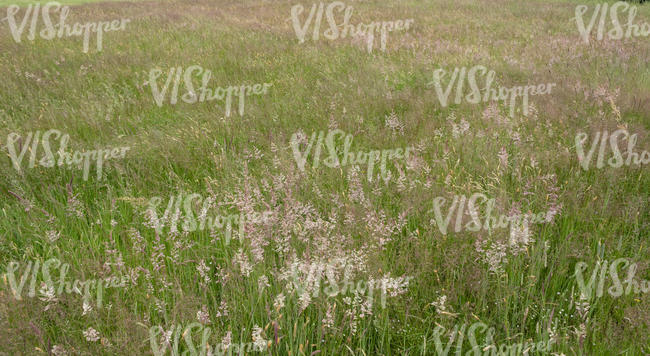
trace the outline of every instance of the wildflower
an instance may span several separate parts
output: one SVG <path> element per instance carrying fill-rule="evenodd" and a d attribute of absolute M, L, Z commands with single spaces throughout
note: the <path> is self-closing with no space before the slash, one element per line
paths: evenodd
<path fill-rule="evenodd" d="M 531 241 L 530 235 L 529 224 L 527 218 L 525 218 L 520 221 L 513 221 L 510 226 L 510 237 L 509 244 L 514 253 L 517 254 L 520 252 L 524 251 Z"/>
<path fill-rule="evenodd" d="M 545 221 L 548 223 L 552 222 L 554 219 L 555 215 L 557 215 L 560 210 L 562 206 L 560 204 L 552 203 L 547 211 L 546 217 Z"/>
<path fill-rule="evenodd" d="M 164 301 L 158 300 L 156 300 L 154 304 L 156 311 L 161 314 L 164 314 L 165 310 L 165 306 L 166 308 Z"/>
<path fill-rule="evenodd" d="M 90 326 L 87 330 L 83 331 L 83 334 L 87 341 L 94 342 L 98 341 L 100 339 L 99 334 L 100 333 L 91 327 Z"/>
<path fill-rule="evenodd" d="M 51 230 L 46 232 L 46 237 L 49 242 L 52 243 L 56 242 L 60 237 L 60 232 L 54 231 L 55 230 Z"/>
<path fill-rule="evenodd" d="M 462 136 L 469 130 L 470 126 L 470 124 L 463 118 L 458 126 L 456 124 L 452 122 L 452 134 L 453 138 L 458 138 Z"/>
<path fill-rule="evenodd" d="M 228 306 L 225 300 L 222 300 L 216 315 L 217 317 L 228 316 Z"/>
<path fill-rule="evenodd" d="M 447 311 L 446 302 L 447 298 L 446 295 L 440 295 L 437 300 L 429 304 L 433 305 L 438 313 L 443 313 Z"/>
<path fill-rule="evenodd" d="M 211 279 L 209 275 L 208 276 L 209 269 L 204 260 L 201 260 L 198 265 L 197 268 L 197 272 L 198 270 L 199 274 L 203 280 L 204 283 L 207 284 L 211 282 Z"/>
<path fill-rule="evenodd" d="M 211 323 L 209 316 L 209 314 L 206 306 L 204 304 L 201 309 L 197 311 L 197 318 L 200 323 L 206 325 L 210 323 Z"/>
<path fill-rule="evenodd" d="M 307 136 L 302 129 L 300 129 L 296 132 L 295 137 L 295 142 L 297 145 L 306 144 L 308 143 L 308 140 Z"/>
<path fill-rule="evenodd" d="M 165 251 L 165 247 L 164 243 L 160 240 L 160 236 L 157 236 L 153 247 L 153 252 L 150 257 L 150 260 L 153 267 L 153 270 L 157 272 L 161 270 L 165 267 L 165 262 L 166 256 Z"/>
<path fill-rule="evenodd" d="M 151 209 L 147 209 L 144 214 L 146 221 L 142 224 L 152 229 L 162 229 L 166 216 L 162 216 L 161 218 L 157 218 L 156 212 L 155 211 Z"/>
<path fill-rule="evenodd" d="M 170 344 L 172 340 L 173 330 L 174 329 L 169 329 L 171 330 L 165 331 L 162 335 L 162 339 L 163 343 L 161 344 Z"/>
<path fill-rule="evenodd" d="M 141 254 L 145 253 L 145 243 L 144 239 L 139 232 L 139 231 L 134 228 L 132 228 L 128 230 L 128 234 L 131 239 L 132 239 L 133 243 L 133 250 Z"/>
<path fill-rule="evenodd" d="M 253 331 L 252 338 L 255 349 L 259 351 L 263 351 L 267 346 L 267 340 L 264 339 L 261 335 L 263 329 L 256 325 L 253 327 Z"/>
<path fill-rule="evenodd" d="M 327 328 L 332 328 L 334 324 L 334 310 L 336 306 L 336 304 L 329 305 L 328 303 L 328 306 L 325 317 L 322 321 L 324 327 Z"/>
<path fill-rule="evenodd" d="M 230 275 L 226 272 L 224 271 L 222 267 L 217 266 L 216 268 L 215 275 L 217 278 L 217 282 L 223 284 L 227 282 L 230 277 Z"/>
<path fill-rule="evenodd" d="M 54 345 L 51 350 L 51 353 L 55 356 L 62 356 L 66 355 L 66 351 L 65 350 L 62 346 L 58 345 Z"/>
<path fill-rule="evenodd" d="M 510 138 L 516 143 L 520 143 L 521 141 L 521 135 L 519 132 L 515 131 L 510 131 Z"/>
<path fill-rule="evenodd" d="M 503 271 L 502 266 L 503 263 L 507 262 L 506 251 L 506 245 L 498 241 L 493 241 L 493 242 L 477 240 L 475 244 L 475 250 L 480 253 L 483 261 L 489 265 L 489 271 L 495 273 L 499 273 Z"/>
<path fill-rule="evenodd" d="M 257 285 L 258 289 L 263 290 L 264 290 L 264 288 L 272 286 L 269 283 L 269 278 L 264 275 L 257 280 Z"/>
<path fill-rule="evenodd" d="M 387 127 L 393 131 L 393 133 L 398 132 L 403 135 L 404 127 L 404 125 L 400 122 L 398 117 L 397 116 L 394 111 L 392 111 L 389 116 L 385 116 L 385 126 Z"/>
<path fill-rule="evenodd" d="M 39 291 L 39 292 L 42 296 L 39 299 L 49 304 L 45 307 L 45 311 L 49 310 L 51 306 L 50 303 L 53 303 L 59 300 L 56 297 L 55 290 L 54 286 L 48 286 L 43 282 L 41 282 L 41 287 Z"/>
<path fill-rule="evenodd" d="M 389 273 L 380 280 L 381 284 L 382 293 L 384 294 L 388 291 L 390 296 L 393 297 L 406 293 L 408 286 L 409 282 L 412 277 L 408 277 L 402 276 L 395 278 L 390 277 Z"/>
<path fill-rule="evenodd" d="M 252 271 L 252 267 L 249 260 L 247 255 L 244 253 L 243 249 L 240 248 L 238 252 L 234 257 L 235 263 L 239 265 L 240 267 L 241 273 L 248 277 Z"/>
<path fill-rule="evenodd" d="M 361 317 L 363 317 L 366 315 L 372 315 L 373 303 L 373 299 L 371 298 L 367 298 L 365 302 L 364 302 L 360 305 L 361 309 Z M 360 295 L 358 291 L 355 291 L 355 298 L 359 297 L 359 300 L 363 300 Z"/>
<path fill-rule="evenodd" d="M 352 202 L 356 202 L 363 203 L 366 201 L 366 197 L 365 197 L 359 176 L 359 171 L 358 167 L 354 166 L 348 171 L 349 188 L 348 186 L 349 192 L 349 197 Z M 390 174 L 390 170 L 388 173 Z"/>
<path fill-rule="evenodd" d="M 274 300 L 274 308 L 279 311 L 279 310 L 285 306 L 285 297 L 283 293 L 279 293 Z"/>
<path fill-rule="evenodd" d="M 586 331 L 586 327 L 585 323 L 581 323 L 578 328 L 574 327 L 574 332 L 576 336 L 576 337 L 579 341 L 581 345 L 587 333 Z"/>
<path fill-rule="evenodd" d="M 308 291 L 304 291 L 299 297 L 301 311 L 307 308 L 311 302 L 311 295 Z"/>
<path fill-rule="evenodd" d="M 92 306 L 86 301 L 84 301 L 83 304 L 82 308 L 83 308 L 82 316 L 87 314 L 93 310 Z"/>
<path fill-rule="evenodd" d="M 84 215 L 82 211 L 81 212 L 82 204 L 79 200 L 78 200 L 76 195 L 72 195 L 70 192 L 69 194 L 66 207 L 68 215 L 75 215 L 79 218 L 82 218 Z"/>
<path fill-rule="evenodd" d="M 221 342 L 225 351 L 226 350 L 231 346 L 232 339 L 232 335 L 231 331 L 228 331 L 224 337 L 222 338 Z"/>

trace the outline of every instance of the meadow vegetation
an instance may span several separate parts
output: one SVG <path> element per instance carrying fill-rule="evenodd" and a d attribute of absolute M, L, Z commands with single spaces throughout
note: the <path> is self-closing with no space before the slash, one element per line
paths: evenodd
<path fill-rule="evenodd" d="M 650 353 L 650 292 L 581 299 L 574 272 L 579 261 L 588 264 L 587 279 L 596 263 L 624 258 L 637 263 L 636 279 L 650 281 L 650 165 L 582 169 L 576 153 L 575 135 L 623 129 L 638 135 L 636 151 L 650 150 L 650 37 L 583 42 L 573 20 L 578 0 L 406 0 L 348 1 L 354 8 L 353 22 L 414 18 L 411 30 L 391 33 L 384 53 L 352 38 L 299 42 L 289 20 L 294 1 L 227 0 L 181 0 L 90 3 L 71 7 L 70 23 L 131 18 L 125 30 L 105 33 L 102 51 L 82 52 L 81 37 L 14 41 L 5 21 L 0 26 L 0 274 L 0 355 L 50 355 L 54 346 L 72 355 L 153 355 L 149 330 L 199 322 L 212 330 L 209 343 L 267 343 L 266 355 L 385 355 L 433 355 L 436 325 L 452 331 L 455 326 L 480 322 L 495 329 L 495 345 L 552 341 L 552 355 L 645 355 Z M 530 113 L 510 116 L 504 103 L 454 103 L 442 108 L 429 81 L 437 68 L 471 67 L 479 64 L 494 71 L 501 87 L 556 82 L 551 94 L 530 97 Z M 151 70 L 195 65 L 212 71 L 211 87 L 272 82 L 267 94 L 247 97 L 245 113 L 226 116 L 221 101 L 156 105 L 148 79 Z M 337 129 L 354 136 L 352 152 L 413 147 L 408 159 L 390 164 L 390 177 L 366 178 L 366 165 L 298 169 L 290 143 L 294 134 L 306 143 L 313 133 Z M 70 135 L 69 151 L 86 151 L 110 147 L 130 147 L 124 158 L 105 162 L 102 179 L 67 165 L 28 168 L 29 149 L 19 172 L 13 165 L 5 138 L 54 128 Z M 128 275 L 126 286 L 105 289 L 102 306 L 84 306 L 83 295 L 65 292 L 52 298 L 24 296 L 16 301 L 5 272 L 11 261 L 22 261 L 15 278 L 20 279 L 27 261 L 44 261 L 54 258 L 70 265 L 69 278 L 86 280 Z M 494 197 L 498 214 L 554 211 L 549 222 L 531 225 L 513 245 L 513 229 L 454 230 L 441 234 L 432 208 L 435 197 L 446 197 L 446 210 L 455 195 Z M 146 211 L 152 198 L 163 197 L 156 216 L 161 218 L 171 196 L 183 193 L 203 196 L 189 203 L 198 222 L 205 205 L 210 216 L 272 211 L 270 218 L 246 224 L 242 235 L 236 227 L 227 243 L 224 229 L 182 229 L 188 211 L 181 205 L 178 232 L 168 225 L 158 234 L 156 217 Z M 385 306 L 376 290 L 374 300 L 352 291 L 332 296 L 324 292 L 329 279 L 386 287 Z M 650 5 L 638 5 L 637 22 L 650 22 Z"/>

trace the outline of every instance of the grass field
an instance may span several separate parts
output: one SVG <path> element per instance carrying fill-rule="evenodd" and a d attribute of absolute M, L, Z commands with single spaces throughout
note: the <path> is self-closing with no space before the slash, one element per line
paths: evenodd
<path fill-rule="evenodd" d="M 42 0 L 0 0 L 0 7 L 6 7 L 12 5 L 17 5 L 23 7 L 30 5 L 39 4 L 46 4 L 50 1 Z M 57 2 L 63 5 L 77 5 L 89 3 L 101 2 L 105 3 L 110 2 L 130 2 L 127 0 L 68 0 L 62 0 Z"/>
<path fill-rule="evenodd" d="M 310 26 L 301 44 L 291 22 L 292 5 L 303 4 L 302 22 L 314 2 L 262 0 L 183 0 L 171 1 L 97 2 L 71 7 L 66 24 L 130 19 L 123 30 L 104 32 L 101 52 L 92 34 L 85 54 L 82 36 L 28 40 L 29 24 L 17 43 L 6 20 L 0 23 L 0 269 L 0 355 L 154 355 L 162 339 L 158 325 L 177 339 L 178 353 L 199 354 L 200 345 L 264 344 L 262 355 L 443 355 L 455 328 L 459 331 L 448 353 L 492 355 L 489 347 L 546 342 L 551 349 L 530 355 L 650 355 L 650 292 L 642 290 L 616 295 L 608 291 L 617 281 L 600 273 L 593 284 L 605 284 L 603 295 L 582 296 L 576 267 L 586 263 L 585 280 L 598 268 L 623 257 L 630 264 L 617 266 L 621 282 L 634 267 L 636 281 L 650 280 L 650 173 L 648 164 L 596 167 L 597 148 L 589 170 L 582 169 L 575 141 L 578 133 L 589 133 L 588 150 L 597 133 L 622 129 L 637 135 L 636 152 L 650 151 L 650 37 L 637 37 L 583 41 L 574 18 L 578 0 L 379 0 L 345 2 L 354 9 L 350 23 L 414 19 L 411 29 L 389 33 L 384 52 L 376 41 L 371 53 L 359 38 L 313 39 Z M 528 116 L 520 110 L 511 116 L 504 102 L 455 102 L 455 86 L 443 107 L 431 80 L 435 70 L 479 66 L 495 71 L 495 85 L 507 87 L 555 83 L 549 95 L 531 95 Z M 173 81 L 160 107 L 154 99 L 150 73 L 161 70 L 156 86 L 161 90 L 171 68 L 196 66 L 212 71 L 209 88 L 271 83 L 266 93 L 246 96 L 243 116 L 236 98 L 229 116 L 223 100 L 170 104 Z M 388 160 L 388 175 L 381 176 L 378 165 L 367 180 L 368 164 L 334 166 L 314 162 L 314 146 L 302 172 L 297 163 L 292 138 L 306 151 L 312 135 L 337 129 L 352 135 L 350 152 L 410 148 L 409 158 Z M 552 211 L 544 223 L 472 231 L 462 228 L 472 217 L 451 215 L 448 233 L 442 234 L 436 214 L 436 197 L 447 198 L 441 212 L 445 218 L 455 195 L 470 197 L 477 192 L 495 200 L 494 215 Z M 28 134 L 52 129 L 69 135 L 68 153 L 129 146 L 124 156 L 104 162 L 101 180 L 94 162 L 85 181 L 79 165 L 39 165 L 44 146 L 30 146 Z M 54 258 L 69 265 L 66 282 L 126 276 L 124 286 L 104 288 L 102 305 L 79 294 L 40 289 L 47 276 L 37 273 L 33 287 L 28 267 Z M 268 212 L 267 219 L 229 227 L 182 229 L 183 222 L 218 216 L 250 214 Z M 172 196 L 180 217 L 177 232 L 167 226 L 158 232 L 148 208 L 155 197 L 161 198 L 155 214 L 161 218 Z M 491 340 L 484 329 L 476 331 L 478 346 L 471 345 L 465 329 L 478 322 L 494 331 Z M 330 295 L 322 290 L 349 279 L 357 289 Z M 650 22 L 650 4 L 637 5 L 636 23 Z M 368 286 L 384 286 L 385 306 L 379 289 L 368 298 Z M 177 206 L 178 194 L 199 194 Z M 14 286 L 24 277 L 21 299 L 16 298 Z M 335 149 L 342 158 L 345 142 L 340 135 Z M 585 1 L 588 22 L 596 2 Z M 60 147 L 57 135 L 51 137 L 53 153 Z M 60 269 L 52 265 L 53 280 L 60 280 Z M 24 151 L 19 170 L 12 162 Z M 21 2 L 0 0 L 0 7 Z M 193 78 L 195 90 L 201 83 L 199 75 Z M 483 203 L 478 215 L 488 214 Z M 321 162 L 329 151 L 324 144 Z M 37 164 L 29 168 L 32 153 Z"/>

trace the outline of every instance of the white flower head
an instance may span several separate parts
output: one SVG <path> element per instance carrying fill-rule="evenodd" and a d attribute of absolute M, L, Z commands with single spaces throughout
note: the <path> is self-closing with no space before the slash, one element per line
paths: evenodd
<path fill-rule="evenodd" d="M 84 301 L 83 304 L 82 308 L 83 308 L 82 316 L 85 315 L 86 315 L 93 310 L 92 306 L 86 301 Z"/>
<path fill-rule="evenodd" d="M 222 300 L 220 304 L 219 308 L 216 315 L 217 317 L 228 316 L 229 312 L 228 311 L 228 306 L 225 300 Z"/>
<path fill-rule="evenodd" d="M 202 324 L 206 325 L 210 323 L 211 323 L 210 316 L 206 306 L 204 304 L 201 309 L 196 312 L 197 320 Z"/>
<path fill-rule="evenodd" d="M 91 342 L 95 342 L 99 340 L 100 339 L 99 332 L 94 329 L 91 327 L 90 326 L 87 330 L 83 331 L 83 334 L 86 340 Z"/>
<path fill-rule="evenodd" d="M 267 276 L 266 275 L 262 275 L 258 280 L 258 289 L 262 292 L 265 288 L 270 287 L 269 281 Z"/>
<path fill-rule="evenodd" d="M 432 305 L 436 308 L 436 312 L 439 313 L 448 311 L 447 310 L 446 302 L 447 298 L 446 295 L 440 295 L 437 300 L 429 304 Z"/>
<path fill-rule="evenodd" d="M 265 350 L 268 344 L 267 340 L 264 339 L 261 334 L 263 331 L 263 329 L 256 325 L 253 328 L 252 338 L 254 346 L 257 351 L 261 351 Z"/>
<path fill-rule="evenodd" d="M 55 290 L 54 286 L 47 286 L 47 284 L 43 282 L 42 281 L 41 286 L 39 292 L 41 295 L 40 300 L 48 303 L 57 301 Z"/>
<path fill-rule="evenodd" d="M 285 297 L 283 293 L 281 293 L 277 295 L 274 301 L 274 308 L 277 310 L 279 310 L 285 306 Z"/>
<path fill-rule="evenodd" d="M 46 232 L 46 237 L 48 242 L 52 243 L 56 242 L 60 237 L 60 232 L 54 231 L 55 230 L 51 230 Z"/>
<path fill-rule="evenodd" d="M 67 354 L 65 350 L 62 346 L 58 345 L 54 345 L 51 350 L 51 353 L 55 356 L 64 356 Z"/>

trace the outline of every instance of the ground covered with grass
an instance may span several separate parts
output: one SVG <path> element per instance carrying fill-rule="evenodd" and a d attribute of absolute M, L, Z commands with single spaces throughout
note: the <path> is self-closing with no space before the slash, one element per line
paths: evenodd
<path fill-rule="evenodd" d="M 650 150 L 650 37 L 583 39 L 575 23 L 577 1 L 444 0 L 348 1 L 354 9 L 350 23 L 414 19 L 411 29 L 389 33 L 383 52 L 377 38 L 371 53 L 360 38 L 313 39 L 310 26 L 301 44 L 290 19 L 295 1 L 179 1 L 95 2 L 70 8 L 67 23 L 131 19 L 123 30 L 104 33 L 101 52 L 92 37 L 86 54 L 81 36 L 29 40 L 29 23 L 19 43 L 13 37 L 6 20 L 0 23 L 0 238 L 0 355 L 148 355 L 206 351 L 235 350 L 242 343 L 259 347 L 244 354 L 295 355 L 438 355 L 455 340 L 448 353 L 487 354 L 504 345 L 548 343 L 548 350 L 529 354 L 577 355 L 650 354 L 650 293 L 642 287 L 650 278 L 650 165 L 638 164 L 596 167 L 598 147 L 587 170 L 579 157 L 576 135 L 587 133 L 586 152 L 604 131 L 636 134 L 636 153 Z M 456 102 L 456 87 L 443 107 L 432 81 L 434 70 L 481 66 L 495 72 L 494 86 L 555 84 L 549 94 L 531 96 L 527 115 L 500 102 Z M 153 95 L 164 86 L 171 68 L 193 66 L 212 71 L 208 88 L 270 83 L 263 94 L 246 96 L 244 107 L 235 96 L 230 112 L 224 100 L 189 103 L 198 91 L 171 105 L 172 82 L 159 106 Z M 53 154 L 67 133 L 67 152 L 129 147 L 103 163 L 101 176 L 93 158 L 85 180 L 82 159 L 70 165 L 48 164 L 46 149 L 35 139 L 49 131 Z M 405 149 L 369 174 L 369 163 L 335 165 L 324 160 L 333 150 L 338 154 L 391 150 Z M 540 214 L 537 224 L 525 219 L 506 227 L 472 228 L 471 223 L 491 215 Z M 616 280 L 606 273 L 613 269 L 623 282 L 632 270 L 640 288 L 616 294 Z M 449 213 L 451 206 L 466 206 L 472 196 L 484 197 L 474 212 Z M 637 5 L 636 23 L 650 22 L 650 5 Z M 56 290 L 37 266 L 47 262 L 50 269 Z M 75 293 L 74 280 L 98 282 L 108 287 L 80 283 Z M 305 1 L 301 21 L 308 17 L 312 3 Z M 468 331 L 473 324 L 477 346 L 470 343 Z M 593 271 L 594 278 L 592 294 L 584 295 Z M 333 145 L 326 145 L 328 132 L 337 132 Z M 195 90 L 202 82 L 197 73 L 192 79 Z M 152 70 L 162 74 L 151 84 Z M 629 143 L 620 139 L 622 153 Z"/>

